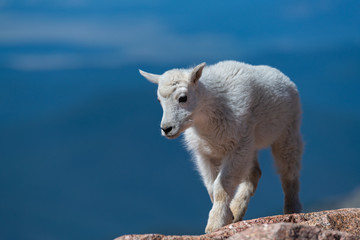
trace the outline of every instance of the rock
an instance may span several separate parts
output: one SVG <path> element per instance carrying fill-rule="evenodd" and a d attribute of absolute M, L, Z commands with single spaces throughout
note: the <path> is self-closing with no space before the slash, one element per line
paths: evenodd
<path fill-rule="evenodd" d="M 115 240 L 171 240 L 175 239 L 188 240 L 202 240 L 213 239 L 217 240 L 230 239 L 303 239 L 360 239 L 360 209 L 353 208 L 344 209 L 307 213 L 280 215 L 242 221 L 228 225 L 212 233 L 199 236 L 167 236 L 159 234 L 129 235 L 121 236 Z"/>
<path fill-rule="evenodd" d="M 328 230 L 334 230 L 346 232 L 360 237 L 360 209 L 356 208 L 352 208 L 348 209 L 344 209 L 325 211 L 309 213 L 305 213 L 282 215 L 273 216 L 249 220 L 242 221 L 228 225 L 215 232 L 208 234 L 210 236 L 217 239 L 225 239 L 218 236 L 226 236 L 226 238 L 230 237 L 236 233 L 241 232 L 253 226 L 262 224 L 285 223 L 295 223 L 305 225 L 319 227 L 317 228 Z"/>
<path fill-rule="evenodd" d="M 255 239 L 262 240 L 274 240 L 272 239 L 281 240 L 294 240 L 307 239 L 326 240 L 330 239 L 345 240 L 356 240 L 360 238 L 345 232 L 321 229 L 317 227 L 307 226 L 299 224 L 283 223 L 276 223 L 274 224 L 264 224 L 257 226 L 252 227 L 247 229 L 228 238 L 228 240 L 251 240 Z"/>
<path fill-rule="evenodd" d="M 206 237 L 204 238 L 201 236 L 188 236 L 184 235 L 180 236 L 167 236 L 159 234 L 145 234 L 141 235 L 125 235 L 117 238 L 114 240 L 198 240 L 207 239 Z"/>

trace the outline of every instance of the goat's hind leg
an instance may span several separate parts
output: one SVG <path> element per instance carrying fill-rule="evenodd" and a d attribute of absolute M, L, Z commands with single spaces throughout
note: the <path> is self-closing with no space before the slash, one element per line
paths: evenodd
<path fill-rule="evenodd" d="M 299 198 L 300 183 L 299 181 L 301 165 L 301 158 L 303 150 L 303 145 L 299 129 L 298 124 L 296 124 L 291 128 L 286 129 L 284 133 L 272 144 L 272 151 L 278 171 L 279 172 L 285 197 L 284 200 L 284 212 L 285 214 L 301 212 L 301 204 Z"/>
<path fill-rule="evenodd" d="M 261 176 L 261 172 L 256 153 L 255 152 L 254 159 L 254 165 L 247 176 L 242 183 L 240 183 L 238 187 L 235 195 L 231 202 L 230 207 L 234 217 L 233 222 L 241 221 L 245 214 L 247 209 L 250 198 L 253 196 L 256 190 L 258 182 Z"/>

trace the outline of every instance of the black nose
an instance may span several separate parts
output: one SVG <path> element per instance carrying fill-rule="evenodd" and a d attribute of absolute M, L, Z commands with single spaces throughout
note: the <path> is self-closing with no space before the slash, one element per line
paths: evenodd
<path fill-rule="evenodd" d="M 163 133 L 168 134 L 172 129 L 172 127 L 168 127 L 166 128 L 160 128 L 165 132 Z"/>

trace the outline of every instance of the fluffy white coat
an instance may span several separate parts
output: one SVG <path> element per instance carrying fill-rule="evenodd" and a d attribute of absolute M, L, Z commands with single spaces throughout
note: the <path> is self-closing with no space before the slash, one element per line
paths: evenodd
<path fill-rule="evenodd" d="M 285 197 L 284 212 L 289 213 L 302 211 L 299 199 L 299 179 L 300 165 L 303 146 L 300 131 L 301 108 L 298 91 L 294 83 L 286 76 L 277 69 L 266 66 L 256 66 L 234 61 L 224 61 L 207 67 L 204 62 L 194 68 L 184 69 L 172 69 L 161 75 L 150 74 L 140 70 L 141 74 L 151 82 L 158 84 L 158 97 L 164 112 L 161 124 L 162 134 L 169 138 L 174 138 L 184 132 L 187 147 L 193 154 L 198 168 L 213 204 L 205 231 L 210 232 L 216 230 L 229 223 L 241 220 L 245 213 L 250 198 L 255 192 L 261 173 L 257 158 L 257 151 L 270 145 L 279 172 Z"/>

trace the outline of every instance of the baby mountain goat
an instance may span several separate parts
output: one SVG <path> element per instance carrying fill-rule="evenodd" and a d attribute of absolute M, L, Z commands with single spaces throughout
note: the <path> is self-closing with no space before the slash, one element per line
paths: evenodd
<path fill-rule="evenodd" d="M 254 194 L 261 174 L 257 156 L 257 151 L 270 145 L 280 177 L 285 197 L 284 202 L 284 213 L 294 213 L 302 211 L 299 199 L 299 175 L 301 158 L 303 146 L 300 131 L 301 106 L 297 89 L 294 83 L 286 76 L 278 70 L 267 66 L 254 66 L 234 61 L 224 61 L 207 67 L 204 62 L 194 68 L 186 69 L 174 69 L 167 71 L 161 75 L 152 74 L 139 70 L 141 75 L 153 83 L 159 84 L 157 94 L 163 110 L 163 115 L 161 123 L 162 135 L 170 139 L 178 137 L 183 131 L 188 149 L 193 153 L 198 168 L 211 199 L 213 205 L 209 215 L 205 232 L 211 232 L 233 222 L 240 221 L 246 212 L 250 197 Z"/>

